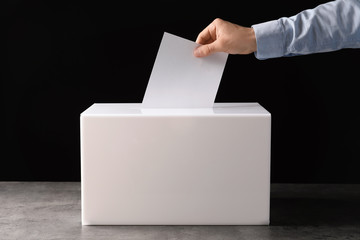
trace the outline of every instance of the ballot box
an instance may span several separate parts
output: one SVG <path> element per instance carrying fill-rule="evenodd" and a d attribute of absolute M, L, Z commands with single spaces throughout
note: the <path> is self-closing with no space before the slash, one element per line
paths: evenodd
<path fill-rule="evenodd" d="M 271 131 L 271 114 L 257 103 L 215 103 L 213 108 L 166 109 L 162 108 L 157 109 L 141 108 L 141 104 L 93 104 L 80 115 L 81 128 L 81 205 L 83 225 L 269 225 L 270 189 L 270 153 Z"/>

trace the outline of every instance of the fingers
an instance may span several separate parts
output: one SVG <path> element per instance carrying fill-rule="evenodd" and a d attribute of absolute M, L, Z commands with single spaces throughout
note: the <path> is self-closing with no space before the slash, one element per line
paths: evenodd
<path fill-rule="evenodd" d="M 212 23 L 207 26 L 198 36 L 196 40 L 196 43 L 201 44 L 207 44 L 215 41 L 216 39 L 216 25 L 219 20 L 220 19 L 215 19 Z"/>
<path fill-rule="evenodd" d="M 209 30 L 210 27 L 213 27 L 209 25 L 209 26 L 202 31 L 198 36 L 196 40 L 196 43 L 201 44 L 207 44 L 212 42 L 216 40 L 216 35 L 214 39 L 210 31 Z"/>
<path fill-rule="evenodd" d="M 194 51 L 194 56 L 197 57 L 204 57 L 209 55 L 213 53 L 218 51 L 217 43 L 215 42 L 211 42 L 213 43 L 198 46 Z"/>
<path fill-rule="evenodd" d="M 204 29 L 198 36 L 196 40 L 196 43 L 201 44 L 201 46 L 198 46 L 194 51 L 194 56 L 199 57 L 204 57 L 216 52 L 220 51 L 217 36 L 218 27 L 221 23 L 224 20 L 217 18 Z"/>

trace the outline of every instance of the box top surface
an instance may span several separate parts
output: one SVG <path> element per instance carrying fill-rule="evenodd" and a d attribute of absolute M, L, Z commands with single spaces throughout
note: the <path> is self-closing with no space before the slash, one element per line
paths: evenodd
<path fill-rule="evenodd" d="M 121 103 L 95 103 L 83 112 L 82 111 L 81 116 L 120 116 L 124 115 L 139 116 L 194 116 L 235 115 L 266 115 L 270 116 L 270 113 L 258 103 L 214 103 L 214 107 L 210 108 L 142 108 L 140 103 L 125 104 Z"/>

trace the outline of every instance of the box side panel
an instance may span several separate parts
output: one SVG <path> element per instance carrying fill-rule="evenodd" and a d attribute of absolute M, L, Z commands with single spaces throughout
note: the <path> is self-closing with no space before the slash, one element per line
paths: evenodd
<path fill-rule="evenodd" d="M 89 144 L 88 142 L 89 138 L 92 138 L 91 131 L 92 126 L 89 127 L 88 124 L 89 120 L 91 123 L 91 118 L 81 114 L 80 119 L 80 141 L 81 175 L 81 213 L 82 225 L 88 225 L 90 224 L 88 220 L 87 213 L 87 209 L 89 209 L 87 202 L 87 187 L 91 187 L 90 186 L 87 182 L 87 177 L 91 177 L 87 172 L 88 167 L 87 164 L 87 159 L 88 154 L 93 154 L 89 150 Z"/>

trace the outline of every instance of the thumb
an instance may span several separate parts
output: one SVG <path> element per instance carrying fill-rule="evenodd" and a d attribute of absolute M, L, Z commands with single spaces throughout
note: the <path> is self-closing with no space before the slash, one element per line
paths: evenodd
<path fill-rule="evenodd" d="M 204 57 L 209 55 L 213 53 L 218 51 L 218 49 L 216 41 L 209 44 L 201 45 L 196 48 L 195 48 L 194 52 L 194 56 L 197 57 Z"/>

